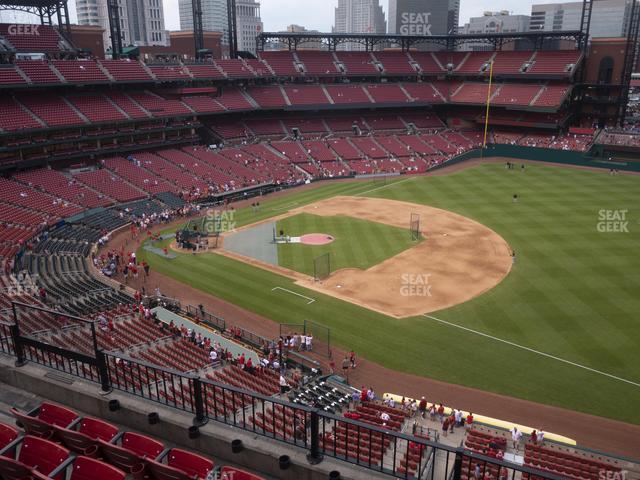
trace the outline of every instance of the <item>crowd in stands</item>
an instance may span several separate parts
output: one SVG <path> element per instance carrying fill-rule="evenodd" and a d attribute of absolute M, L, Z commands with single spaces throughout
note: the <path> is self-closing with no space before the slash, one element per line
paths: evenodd
<path fill-rule="evenodd" d="M 530 147 L 547 148 L 569 151 L 578 151 L 583 152 L 588 150 L 591 146 L 594 139 L 593 135 L 569 134 L 528 134 L 500 131 L 492 131 L 491 136 L 493 143 L 498 144 L 517 145 Z"/>
<path fill-rule="evenodd" d="M 605 130 L 598 136 L 597 141 L 598 144 L 619 146 L 632 147 L 640 147 L 640 128 L 635 129 L 621 130 L 610 131 Z"/>

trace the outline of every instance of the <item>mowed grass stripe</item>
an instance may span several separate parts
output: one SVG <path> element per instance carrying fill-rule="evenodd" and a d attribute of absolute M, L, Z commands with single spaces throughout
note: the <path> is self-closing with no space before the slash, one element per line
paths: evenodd
<path fill-rule="evenodd" d="M 276 229 L 284 231 L 286 235 L 295 237 L 310 233 L 321 233 L 333 236 L 334 240 L 331 244 L 313 246 L 296 243 L 278 244 L 278 257 L 280 266 L 309 275 L 314 275 L 314 259 L 323 254 L 330 253 L 331 271 L 347 268 L 367 269 L 415 245 L 410 238 L 409 230 L 341 215 L 333 216 L 322 216 L 304 213 L 278 220 Z"/>
<path fill-rule="evenodd" d="M 430 205 L 463 214 L 499 232 L 519 254 L 513 270 L 501 284 L 480 297 L 444 311 L 433 313 L 435 317 L 634 381 L 640 381 L 640 323 L 636 318 L 640 307 L 640 257 L 636 254 L 640 238 L 640 177 L 620 176 L 529 164 L 524 172 L 507 170 L 501 165 L 485 165 L 446 176 L 414 178 L 394 186 L 390 185 L 365 195 Z M 197 258 L 201 263 L 207 257 L 208 267 L 192 275 L 191 257 L 171 262 L 150 254 L 151 268 L 178 275 L 200 288 L 283 323 L 308 318 L 330 326 L 334 344 L 356 351 L 367 359 L 398 370 L 640 424 L 640 390 L 608 378 L 441 325 L 419 318 L 398 321 L 355 306 L 302 289 L 282 277 L 269 275 L 240 263 L 236 268 L 212 255 Z M 332 184 L 274 200 L 276 205 L 309 202 L 337 194 L 358 194 L 376 186 L 370 183 Z M 628 209 L 630 234 L 597 233 L 598 212 L 602 209 Z M 308 307 L 293 295 L 272 296 L 268 290 L 278 284 L 318 300 Z M 239 277 L 232 282 L 242 293 L 230 288 L 230 274 Z M 517 205 L 510 200 L 514 192 L 521 196 Z M 238 217 L 254 218 L 251 213 L 239 212 Z M 428 219 L 422 219 L 422 225 L 428 232 Z"/>

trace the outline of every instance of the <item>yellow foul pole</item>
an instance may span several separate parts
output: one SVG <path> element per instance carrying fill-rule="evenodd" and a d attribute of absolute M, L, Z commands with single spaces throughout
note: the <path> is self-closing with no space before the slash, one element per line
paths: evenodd
<path fill-rule="evenodd" d="M 483 149 L 483 152 L 486 147 L 488 130 L 489 120 L 490 101 L 492 92 L 492 84 L 493 64 L 493 60 L 490 64 L 490 69 L 489 86 L 487 94 L 486 106 L 485 121 L 484 135 L 482 151 Z"/>

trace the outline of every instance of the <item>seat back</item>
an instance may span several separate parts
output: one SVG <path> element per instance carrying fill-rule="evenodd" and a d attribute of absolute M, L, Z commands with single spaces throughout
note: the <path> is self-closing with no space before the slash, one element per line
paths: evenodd
<path fill-rule="evenodd" d="M 214 469 L 215 463 L 209 459 L 191 452 L 176 448 L 172 448 L 167 455 L 167 464 L 172 467 L 182 471 L 192 478 L 196 477 L 202 479 L 206 479 L 208 473 Z"/>
<path fill-rule="evenodd" d="M 25 436 L 18 454 L 18 460 L 22 463 L 37 470 L 43 474 L 48 475 L 67 459 L 69 458 L 70 454 L 69 450 L 51 441 L 29 435 Z M 62 472 L 54 478 L 64 478 L 64 472 Z"/>
<path fill-rule="evenodd" d="M 18 461 L 6 457 L 0 456 L 0 478 L 7 480 L 30 480 L 32 476 L 32 468 Z"/>
<path fill-rule="evenodd" d="M 192 480 L 193 477 L 189 477 L 185 472 L 180 469 L 172 467 L 154 460 L 147 460 L 147 465 L 152 475 L 155 480 Z"/>
<path fill-rule="evenodd" d="M 127 473 L 130 473 L 142 470 L 144 466 L 143 460 L 134 452 L 116 445 L 105 442 L 102 440 L 98 440 L 101 452 L 108 461 L 111 464 Z"/>
<path fill-rule="evenodd" d="M 164 452 L 164 446 L 161 442 L 146 436 L 132 432 L 125 432 L 122 438 L 122 447 L 136 453 L 137 455 L 151 459 L 156 459 L 163 450 Z"/>
<path fill-rule="evenodd" d="M 124 472 L 113 466 L 92 458 L 82 456 L 78 456 L 73 463 L 71 476 L 69 480 L 124 480 L 126 476 Z"/>
<path fill-rule="evenodd" d="M 93 446 L 97 444 L 97 441 L 82 433 L 72 430 L 60 427 L 54 426 L 56 437 L 58 439 L 63 443 L 65 447 L 76 453 L 85 455 L 89 453 L 88 450 Z"/>
<path fill-rule="evenodd" d="M 112 440 L 118 432 L 120 430 L 110 423 L 90 417 L 86 417 L 81 420 L 78 431 L 95 440 L 100 439 L 108 442 Z"/>
<path fill-rule="evenodd" d="M 37 418 L 26 415 L 12 407 L 11 412 L 21 424 L 27 434 L 37 436 L 43 438 L 51 438 L 54 432 L 53 426 L 52 425 Z"/>
<path fill-rule="evenodd" d="M 4 423 L 0 423 L 0 450 L 4 448 L 16 439 L 18 438 L 19 433 L 17 429 Z M 4 453 L 5 456 L 12 458 L 15 452 L 15 448 L 10 451 Z"/>
<path fill-rule="evenodd" d="M 78 414 L 71 410 L 61 406 L 45 402 L 42 403 L 38 414 L 38 418 L 43 421 L 50 424 L 65 427 L 69 426 L 72 422 L 78 418 Z"/>
<path fill-rule="evenodd" d="M 236 468 L 228 466 L 224 466 L 220 473 L 220 480 L 264 480 L 264 478 Z"/>

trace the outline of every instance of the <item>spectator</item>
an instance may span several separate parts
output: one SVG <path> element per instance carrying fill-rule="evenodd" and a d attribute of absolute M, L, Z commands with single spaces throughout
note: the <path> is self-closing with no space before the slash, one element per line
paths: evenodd
<path fill-rule="evenodd" d="M 466 424 L 465 426 L 467 430 L 470 430 L 472 428 L 474 420 L 473 414 L 471 412 L 467 415 L 466 420 Z"/>
<path fill-rule="evenodd" d="M 431 421 L 435 421 L 436 419 L 436 409 L 435 402 L 433 405 L 432 403 L 428 410 L 429 412 L 429 416 Z"/>
<path fill-rule="evenodd" d="M 46 305 L 47 301 L 47 294 L 46 289 L 42 286 L 40 286 L 39 291 L 39 297 L 41 302 Z"/>
<path fill-rule="evenodd" d="M 446 417 L 442 422 L 442 435 L 445 437 L 447 437 L 449 425 L 449 417 Z"/>
<path fill-rule="evenodd" d="M 286 393 L 289 389 L 289 386 L 285 377 L 283 374 L 280 374 L 279 381 L 280 389 L 280 393 L 282 394 Z"/>
<path fill-rule="evenodd" d="M 97 319 L 100 330 L 107 331 L 108 327 L 108 321 L 105 315 L 101 313 L 98 317 Z"/>
<path fill-rule="evenodd" d="M 365 386 L 363 386 L 361 387 L 360 396 L 360 401 L 362 402 L 366 402 L 368 399 L 368 391 Z"/>
<path fill-rule="evenodd" d="M 370 401 L 374 401 L 376 397 L 375 398 L 375 393 L 373 389 L 370 386 L 367 392 L 367 400 Z"/>
<path fill-rule="evenodd" d="M 350 365 L 349 360 L 347 356 L 345 356 L 343 362 L 342 360 L 342 365 L 343 373 L 346 379 L 347 383 L 349 382 L 349 373 L 348 375 Z"/>
<path fill-rule="evenodd" d="M 522 433 L 520 432 L 516 426 L 515 425 L 511 431 L 512 440 L 513 448 L 517 453 L 519 450 L 519 445 L 522 435 Z"/>
<path fill-rule="evenodd" d="M 254 374 L 254 369 L 253 365 L 252 360 L 251 358 L 248 358 L 245 365 L 245 371 L 246 371 L 251 374 Z"/>
<path fill-rule="evenodd" d="M 455 421 L 457 426 L 463 427 L 464 425 L 464 423 L 462 411 L 455 409 L 454 411 Z"/>
<path fill-rule="evenodd" d="M 383 411 L 380 416 L 380 418 L 382 422 L 382 426 L 384 426 L 386 427 L 390 419 L 390 415 L 385 411 Z"/>
<path fill-rule="evenodd" d="M 426 418 L 425 417 L 427 406 L 427 402 L 424 396 L 422 396 L 418 406 L 418 410 L 422 418 Z"/>

